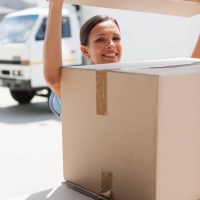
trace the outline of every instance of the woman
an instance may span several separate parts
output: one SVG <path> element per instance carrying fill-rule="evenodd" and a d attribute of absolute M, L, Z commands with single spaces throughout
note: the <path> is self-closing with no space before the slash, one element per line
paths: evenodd
<path fill-rule="evenodd" d="M 88 20 L 82 27 L 80 33 L 80 48 L 82 55 L 88 59 L 91 64 L 98 64 L 119 62 L 121 58 L 122 53 L 121 38 L 120 33 L 119 26 L 116 20 L 107 16 L 103 16 L 97 15 Z M 60 75 L 62 63 L 61 44 L 61 24 L 62 14 L 63 0 L 51 0 L 49 7 L 49 13 L 46 34 L 45 38 L 44 53 L 44 75 L 47 82 L 49 86 L 52 91 L 50 98 L 50 107 L 54 113 L 58 116 L 60 116 Z"/>

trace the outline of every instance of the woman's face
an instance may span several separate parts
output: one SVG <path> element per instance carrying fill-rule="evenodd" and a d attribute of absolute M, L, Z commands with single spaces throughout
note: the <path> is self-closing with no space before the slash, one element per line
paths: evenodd
<path fill-rule="evenodd" d="M 103 22 L 96 25 L 91 31 L 89 37 L 89 44 L 86 46 L 81 46 L 81 50 L 84 56 L 88 58 L 92 64 L 97 64 L 110 63 L 119 62 L 121 58 L 122 52 L 122 50 L 120 32 L 117 26 L 112 20 L 108 20 L 108 21 Z"/>

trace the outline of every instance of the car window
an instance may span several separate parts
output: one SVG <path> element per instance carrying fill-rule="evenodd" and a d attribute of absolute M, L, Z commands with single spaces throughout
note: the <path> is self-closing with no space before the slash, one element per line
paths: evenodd
<path fill-rule="evenodd" d="M 63 17 L 62 20 L 62 38 L 72 37 L 71 36 L 71 30 L 69 17 Z M 40 27 L 36 35 L 36 38 L 34 39 L 39 40 L 44 40 L 46 28 L 47 18 L 44 18 Z"/>

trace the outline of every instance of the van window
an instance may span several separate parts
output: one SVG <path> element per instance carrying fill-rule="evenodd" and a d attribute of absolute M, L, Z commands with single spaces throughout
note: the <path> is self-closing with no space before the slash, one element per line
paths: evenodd
<path fill-rule="evenodd" d="M 28 38 L 33 26 L 37 19 L 38 15 L 26 15 L 24 16 L 20 16 L 5 18 L 1 21 L 0 26 L 0 43 L 25 43 Z"/>
<path fill-rule="evenodd" d="M 62 36 L 63 38 L 70 37 L 71 36 L 71 32 L 70 21 L 68 17 L 64 17 L 62 20 Z"/>
<path fill-rule="evenodd" d="M 71 30 L 69 17 L 63 17 L 62 20 L 62 38 L 72 37 L 71 36 Z M 36 38 L 34 39 L 39 40 L 44 40 L 46 28 L 47 18 L 44 18 L 40 27 L 36 35 Z"/>

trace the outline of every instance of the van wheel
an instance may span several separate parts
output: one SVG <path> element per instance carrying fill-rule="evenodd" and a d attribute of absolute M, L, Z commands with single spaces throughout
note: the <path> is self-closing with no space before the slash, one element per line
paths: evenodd
<path fill-rule="evenodd" d="M 35 91 L 19 90 L 10 90 L 10 93 L 13 98 L 19 103 L 22 104 L 26 104 L 30 103 L 30 102 L 34 96 L 35 95 Z"/>

